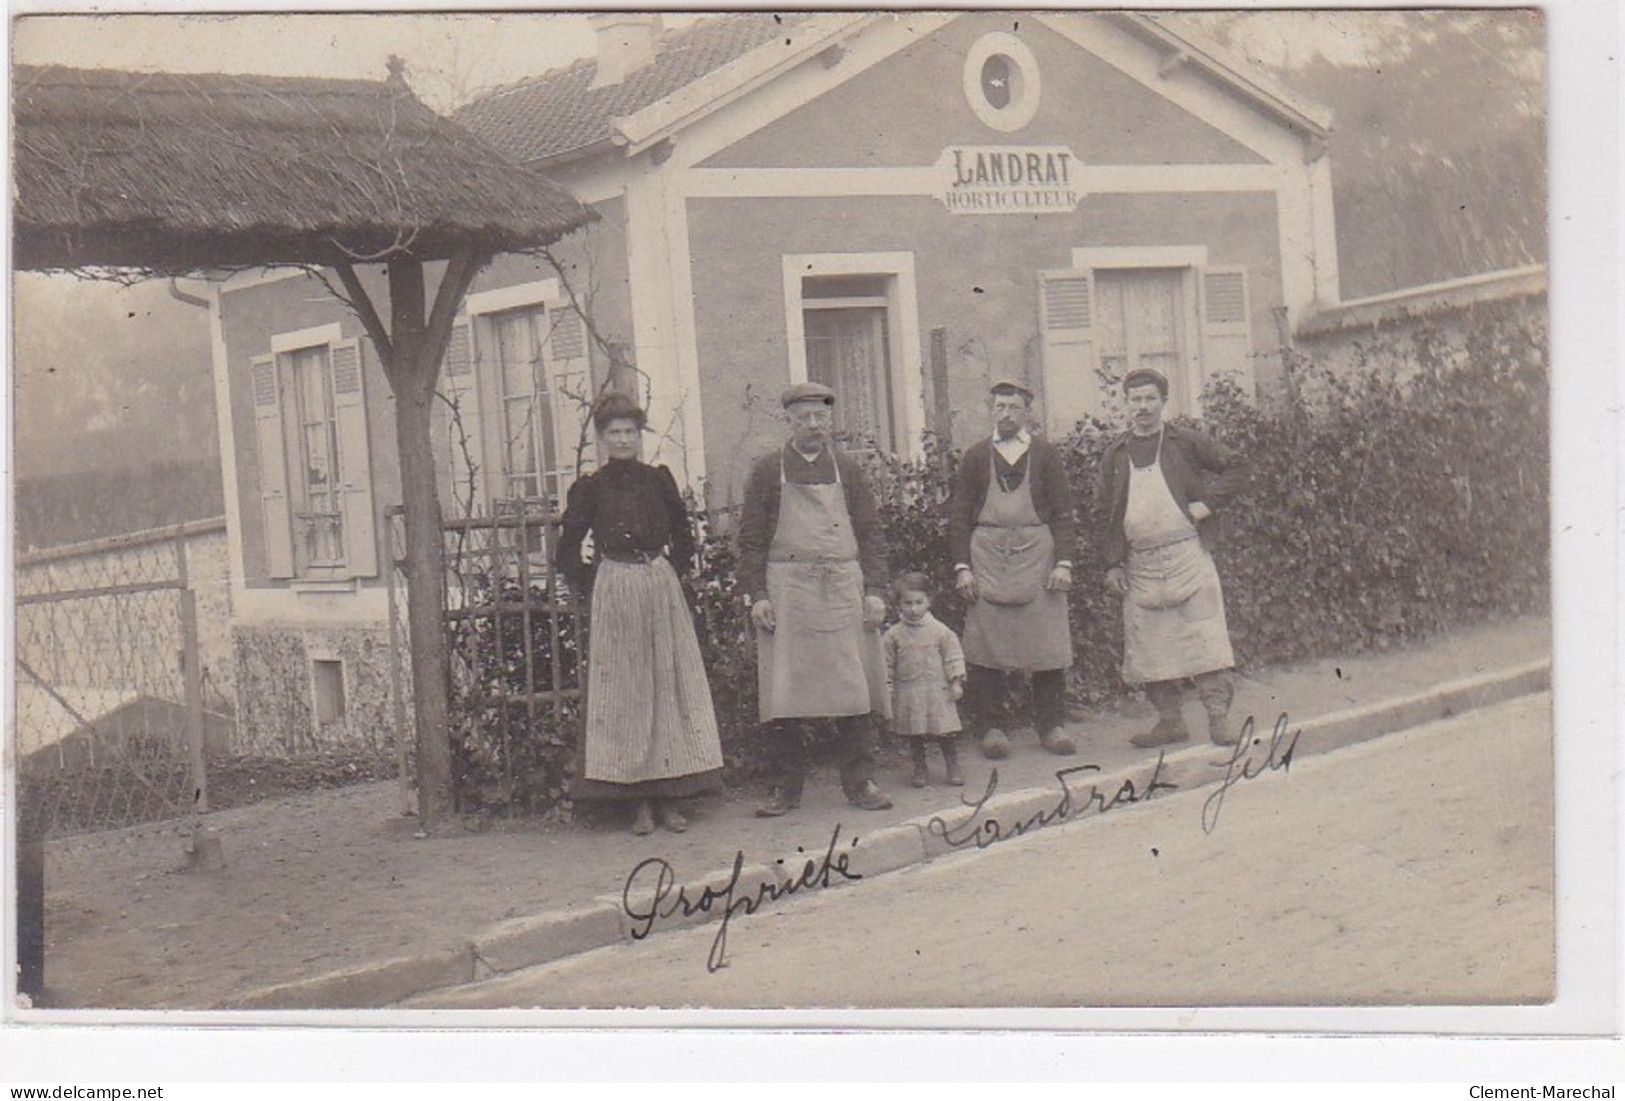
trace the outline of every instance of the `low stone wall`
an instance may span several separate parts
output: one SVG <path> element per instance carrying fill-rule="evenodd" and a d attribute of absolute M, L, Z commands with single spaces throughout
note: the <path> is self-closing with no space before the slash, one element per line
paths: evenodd
<path fill-rule="evenodd" d="M 1383 366 L 1401 381 L 1416 373 L 1430 356 L 1452 367 L 1461 364 L 1487 332 L 1505 332 L 1508 325 L 1546 344 L 1549 311 L 1544 267 L 1532 267 L 1421 287 L 1343 304 L 1309 318 L 1295 334 L 1295 348 L 1335 374 L 1345 374 L 1371 366 Z"/>

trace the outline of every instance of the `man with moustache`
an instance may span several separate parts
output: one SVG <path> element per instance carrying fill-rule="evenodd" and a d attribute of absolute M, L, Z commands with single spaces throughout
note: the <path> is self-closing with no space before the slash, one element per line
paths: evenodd
<path fill-rule="evenodd" d="M 1027 423 L 1033 392 L 1020 380 L 1003 379 L 991 386 L 994 434 L 967 447 L 960 463 L 950 504 L 949 541 L 955 564 L 957 591 L 969 602 L 962 646 L 967 664 L 965 699 L 969 727 L 987 759 L 1003 759 L 1011 751 L 1002 704 L 1004 674 L 1027 674 L 1031 714 L 1043 748 L 1056 755 L 1076 753 L 1075 739 L 1063 728 L 1067 671 L 1073 663 L 1068 603 L 1077 533 L 1073 499 L 1060 448 L 1031 432 Z"/>
<path fill-rule="evenodd" d="M 777 818 L 800 805 L 807 766 L 804 736 L 811 721 L 834 719 L 841 784 L 848 801 L 865 810 L 884 810 L 893 804 L 875 783 L 875 714 L 890 714 L 880 627 L 885 619 L 886 552 L 876 503 L 861 465 L 830 441 L 835 393 L 821 384 L 806 382 L 789 387 L 780 398 L 792 433 L 788 442 L 756 462 L 747 481 L 738 536 L 739 581 L 750 603 L 758 654 L 759 715 L 777 775 L 771 793 L 755 814 Z"/>
<path fill-rule="evenodd" d="M 1170 383 L 1159 371 L 1143 368 L 1130 371 L 1123 380 L 1131 427 L 1105 449 L 1099 469 L 1093 511 L 1110 590 L 1124 598 L 1124 681 L 1142 687 L 1159 714 L 1155 727 L 1130 739 L 1135 746 L 1154 749 L 1189 739 L 1181 704 L 1181 683 L 1192 678 L 1207 715 L 1209 737 L 1216 745 L 1233 746 L 1237 741 L 1229 720 L 1234 662 L 1220 582 L 1211 551 L 1218 538 L 1218 513 L 1242 487 L 1243 467 L 1238 454 L 1194 429 L 1163 423 Z"/>

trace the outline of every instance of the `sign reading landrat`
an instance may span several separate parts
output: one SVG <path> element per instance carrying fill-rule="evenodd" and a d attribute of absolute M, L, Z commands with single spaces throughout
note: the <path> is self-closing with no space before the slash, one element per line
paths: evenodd
<path fill-rule="evenodd" d="M 1079 164 L 1074 154 L 1065 146 L 949 146 L 934 166 L 943 180 L 938 196 L 953 214 L 995 214 L 1066 213 L 1075 209 L 1082 195 L 1075 182 Z"/>

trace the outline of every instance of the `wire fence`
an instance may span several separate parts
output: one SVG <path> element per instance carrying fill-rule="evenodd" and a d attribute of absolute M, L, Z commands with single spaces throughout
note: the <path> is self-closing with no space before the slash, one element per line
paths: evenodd
<path fill-rule="evenodd" d="M 205 757 L 205 678 L 201 659 L 196 596 L 190 586 L 186 528 L 181 526 L 167 540 L 141 536 L 97 546 L 94 553 L 19 563 L 16 609 L 16 724 L 21 835 L 36 838 L 53 837 L 180 817 L 208 809 Z"/>

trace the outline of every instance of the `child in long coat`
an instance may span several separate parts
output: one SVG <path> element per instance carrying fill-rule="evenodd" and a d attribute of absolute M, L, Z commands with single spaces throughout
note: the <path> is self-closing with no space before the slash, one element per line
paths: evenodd
<path fill-rule="evenodd" d="M 892 692 L 894 732 L 909 742 L 913 766 L 912 786 L 923 787 L 928 783 L 927 745 L 934 740 L 941 748 L 946 766 L 946 780 L 951 786 L 965 783 L 958 761 L 957 736 L 962 728 L 956 705 L 963 693 L 967 667 L 958 637 L 930 613 L 929 581 L 922 573 L 904 573 L 896 583 L 901 619 L 884 633 L 883 645 Z"/>

